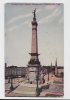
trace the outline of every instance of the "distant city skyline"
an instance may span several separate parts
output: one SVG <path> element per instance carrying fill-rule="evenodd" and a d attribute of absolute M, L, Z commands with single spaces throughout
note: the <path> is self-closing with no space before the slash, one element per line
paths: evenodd
<path fill-rule="evenodd" d="M 31 47 L 32 31 L 32 27 L 31 22 L 33 18 L 33 14 L 32 13 L 35 8 L 36 8 L 36 17 L 38 24 L 37 30 L 38 40 L 38 53 L 40 54 L 39 59 L 39 61 L 42 63 L 40 64 L 46 66 L 51 65 L 51 61 L 52 61 L 52 65 L 55 65 L 55 61 L 57 57 L 57 65 L 60 66 L 64 66 L 64 19 L 64 9 L 63 4 L 57 5 L 59 4 L 49 4 L 35 5 L 31 5 L 19 4 L 19 3 L 16 5 L 11 3 L 7 3 L 5 6 L 5 63 L 9 64 L 7 65 L 9 66 L 13 65 L 18 66 L 24 66 L 28 65 L 28 60 L 29 62 L 30 57 L 29 53 L 31 53 Z"/>

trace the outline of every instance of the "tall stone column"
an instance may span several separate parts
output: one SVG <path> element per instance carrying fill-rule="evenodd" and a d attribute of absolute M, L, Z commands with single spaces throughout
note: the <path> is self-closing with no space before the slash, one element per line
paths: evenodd
<path fill-rule="evenodd" d="M 29 53 L 31 56 L 30 61 L 28 63 L 29 75 L 29 79 L 31 83 L 36 81 L 36 77 L 39 72 L 38 73 L 38 69 L 40 72 L 40 65 L 41 67 L 38 57 L 40 54 L 38 54 L 38 43 L 37 39 L 38 41 L 37 36 L 37 28 L 38 24 L 36 20 L 36 13 L 35 15 L 36 11 L 36 8 L 33 12 L 33 20 L 31 24 L 32 24 L 32 35 L 31 48 L 31 53 Z"/>

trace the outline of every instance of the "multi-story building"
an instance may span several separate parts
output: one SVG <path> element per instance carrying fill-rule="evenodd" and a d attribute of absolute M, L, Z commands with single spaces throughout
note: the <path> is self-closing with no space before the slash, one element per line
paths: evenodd
<path fill-rule="evenodd" d="M 5 67 L 5 78 L 8 77 L 12 74 L 12 76 L 16 77 L 19 76 L 25 76 L 26 75 L 26 71 L 27 67 L 22 67 L 12 66 L 8 66 L 10 67 Z"/>

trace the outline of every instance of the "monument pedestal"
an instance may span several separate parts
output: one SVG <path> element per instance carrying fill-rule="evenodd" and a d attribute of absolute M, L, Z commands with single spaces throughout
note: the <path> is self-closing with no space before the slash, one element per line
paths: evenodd
<path fill-rule="evenodd" d="M 28 66 L 29 76 L 28 74 L 29 80 L 29 81 L 32 85 L 33 83 L 37 84 L 37 79 L 36 81 L 37 74 L 39 78 L 40 76 L 40 72 L 39 74 L 40 70 L 40 68 L 41 66 L 36 65 L 38 66 L 34 65 L 36 66 L 32 65 L 30 66 Z"/>

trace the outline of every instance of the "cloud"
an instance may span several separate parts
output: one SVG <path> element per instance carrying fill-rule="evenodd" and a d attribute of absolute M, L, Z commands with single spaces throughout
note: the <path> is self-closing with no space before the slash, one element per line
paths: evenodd
<path fill-rule="evenodd" d="M 58 22 L 59 26 L 62 22 L 63 23 L 64 20 L 63 15 Z"/>
<path fill-rule="evenodd" d="M 61 11 L 57 8 L 57 9 L 52 12 L 51 14 L 46 17 L 42 18 L 39 22 L 40 24 L 44 23 L 48 21 L 51 21 L 53 17 L 54 17 L 59 15 Z"/>
<path fill-rule="evenodd" d="M 37 11 L 36 9 L 36 13 L 40 12 L 42 9 L 38 9 Z"/>
<path fill-rule="evenodd" d="M 31 23 L 29 22 L 31 21 L 27 20 L 23 23 L 19 25 L 25 25 L 25 24 L 29 25 Z"/>
<path fill-rule="evenodd" d="M 15 17 L 10 20 L 7 24 L 10 24 L 20 19 L 32 16 L 32 13 L 28 13 L 30 14 L 20 15 Z M 41 11 L 43 9 L 39 9 L 35 12 L 37 13 Z"/>
<path fill-rule="evenodd" d="M 30 22 L 31 21 L 27 20 L 25 22 L 17 25 L 13 25 L 15 26 L 9 28 L 9 29 L 6 30 L 6 32 L 11 32 L 16 29 L 23 25 L 27 25 L 30 26 Z"/>
<path fill-rule="evenodd" d="M 16 26 L 10 27 L 10 28 L 6 30 L 6 32 L 10 32 L 13 31 L 13 30 L 18 28 L 18 25 L 14 25 Z"/>
<path fill-rule="evenodd" d="M 24 15 L 20 15 L 13 18 L 7 23 L 10 24 L 22 18 L 28 17 L 32 15 L 31 13 Z"/>

